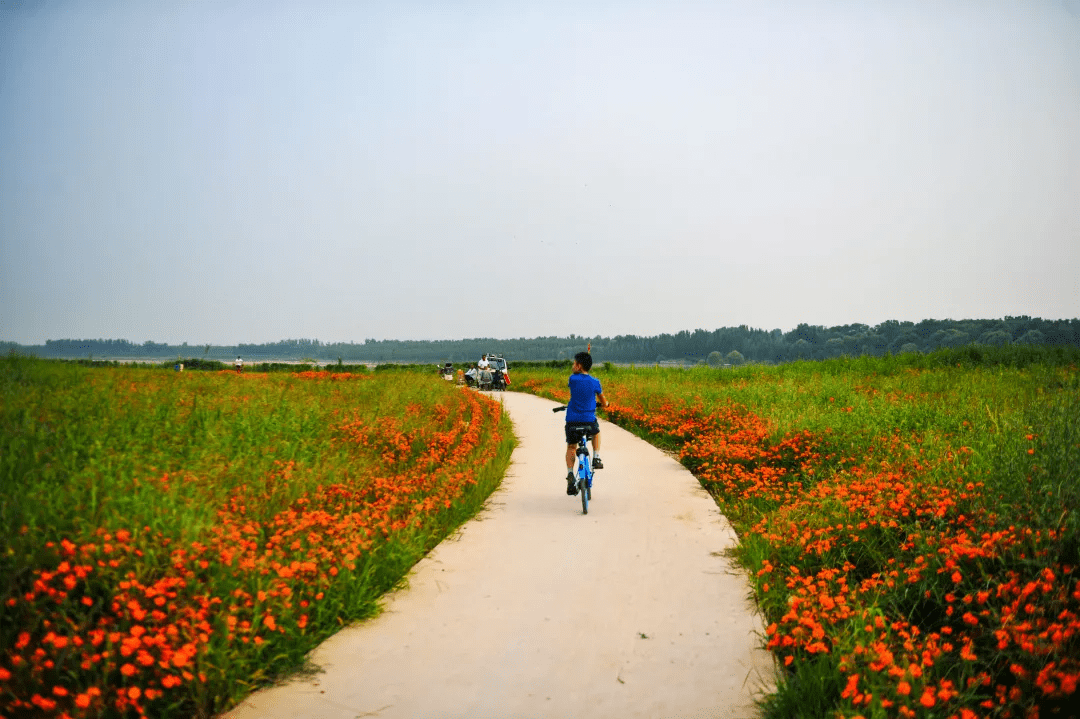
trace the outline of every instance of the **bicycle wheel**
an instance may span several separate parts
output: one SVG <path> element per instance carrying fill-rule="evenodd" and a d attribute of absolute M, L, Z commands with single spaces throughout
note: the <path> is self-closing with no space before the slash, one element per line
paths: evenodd
<path fill-rule="evenodd" d="M 589 493 L 590 494 L 588 486 L 587 471 L 584 467 L 580 467 L 578 474 L 578 486 L 581 497 L 583 514 L 588 514 Z"/>

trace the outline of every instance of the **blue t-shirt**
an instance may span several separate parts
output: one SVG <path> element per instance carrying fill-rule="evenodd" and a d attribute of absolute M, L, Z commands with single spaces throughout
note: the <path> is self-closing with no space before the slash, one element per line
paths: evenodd
<path fill-rule="evenodd" d="M 571 395 L 566 412 L 566 422 L 596 422 L 595 412 L 596 408 L 596 395 L 602 392 L 601 382 L 588 374 L 581 374 L 571 374 L 568 383 Z"/>

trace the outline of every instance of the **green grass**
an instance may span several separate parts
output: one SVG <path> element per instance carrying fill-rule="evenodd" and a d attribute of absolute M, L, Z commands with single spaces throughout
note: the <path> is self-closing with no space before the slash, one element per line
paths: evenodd
<path fill-rule="evenodd" d="M 0 360 L 0 571 L 0 697 L 4 716 L 156 716 L 209 716 L 234 704 L 251 689 L 302 666 L 307 652 L 346 623 L 372 615 L 379 595 L 396 585 L 415 562 L 478 509 L 503 476 L 515 439 L 500 406 L 429 374 L 384 373 L 334 379 L 324 375 L 170 371 L 165 369 L 102 367 L 11 357 Z M 161 638 L 147 666 L 119 653 L 120 640 L 139 627 Z M 72 702 L 94 689 L 104 692 L 80 712 Z M 143 695 L 118 709 L 114 701 L 133 687 Z M 175 658 L 187 642 L 196 649 L 189 662 Z M 105 643 L 90 650 L 90 638 L 104 630 Z M 58 705 L 27 704 L 35 694 Z M 65 699 L 51 693 L 54 685 L 69 691 Z M 64 647 L 52 642 L 60 632 Z"/>
<path fill-rule="evenodd" d="M 769 640 L 778 660 L 791 662 L 779 673 L 777 691 L 762 702 L 765 716 L 897 716 L 903 710 L 929 716 L 950 716 L 962 709 L 983 716 L 1015 716 L 1038 710 L 1044 717 L 1079 703 L 1074 684 L 1080 672 L 1080 596 L 1076 568 L 1080 566 L 1080 372 L 1080 349 L 1014 346 L 1002 348 L 968 347 L 926 355 L 832 360 L 728 369 L 596 368 L 617 422 L 663 448 L 676 451 L 713 495 L 741 538 L 734 554 L 748 572 L 765 621 L 775 626 Z M 537 367 L 516 370 L 512 387 L 565 401 L 567 371 Z M 875 646 L 889 649 L 888 661 L 874 669 Z M 925 673 L 912 674 L 906 663 L 926 658 Z"/>

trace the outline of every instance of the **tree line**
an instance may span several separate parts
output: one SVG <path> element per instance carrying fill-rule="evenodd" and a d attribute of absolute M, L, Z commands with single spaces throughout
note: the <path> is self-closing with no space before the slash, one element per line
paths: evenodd
<path fill-rule="evenodd" d="M 271 343 L 226 345 L 173 345 L 149 341 L 139 344 L 120 339 L 49 340 L 43 345 L 22 345 L 10 342 L 0 343 L 0 350 L 53 358 L 127 359 L 172 357 L 227 361 L 241 355 L 246 361 L 290 360 L 315 362 L 410 363 L 470 362 L 488 353 L 500 353 L 510 361 L 541 361 L 567 359 L 590 345 L 595 361 L 625 363 L 739 364 L 743 362 L 772 363 L 851 356 L 899 354 L 975 345 L 1002 346 L 1014 344 L 1080 346 L 1080 319 L 1055 320 L 1010 315 L 1002 319 L 958 320 L 887 321 L 875 326 L 852 324 L 828 327 L 803 323 L 787 332 L 741 326 L 646 336 L 628 335 L 584 337 L 576 335 L 510 339 L 480 338 L 428 341 L 367 339 L 362 342 L 332 343 L 311 339 L 289 339 Z"/>

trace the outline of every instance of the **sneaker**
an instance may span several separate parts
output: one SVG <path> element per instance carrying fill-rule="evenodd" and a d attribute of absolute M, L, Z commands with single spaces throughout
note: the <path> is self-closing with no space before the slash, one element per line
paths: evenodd
<path fill-rule="evenodd" d="M 599 456 L 597 455 L 593 457 L 591 467 L 592 465 L 592 469 L 603 469 L 603 464 Z"/>
<path fill-rule="evenodd" d="M 572 472 L 568 472 L 566 479 L 567 479 L 567 486 L 566 491 L 567 495 L 573 496 L 578 494 L 578 490 L 576 484 L 576 479 Z"/>

